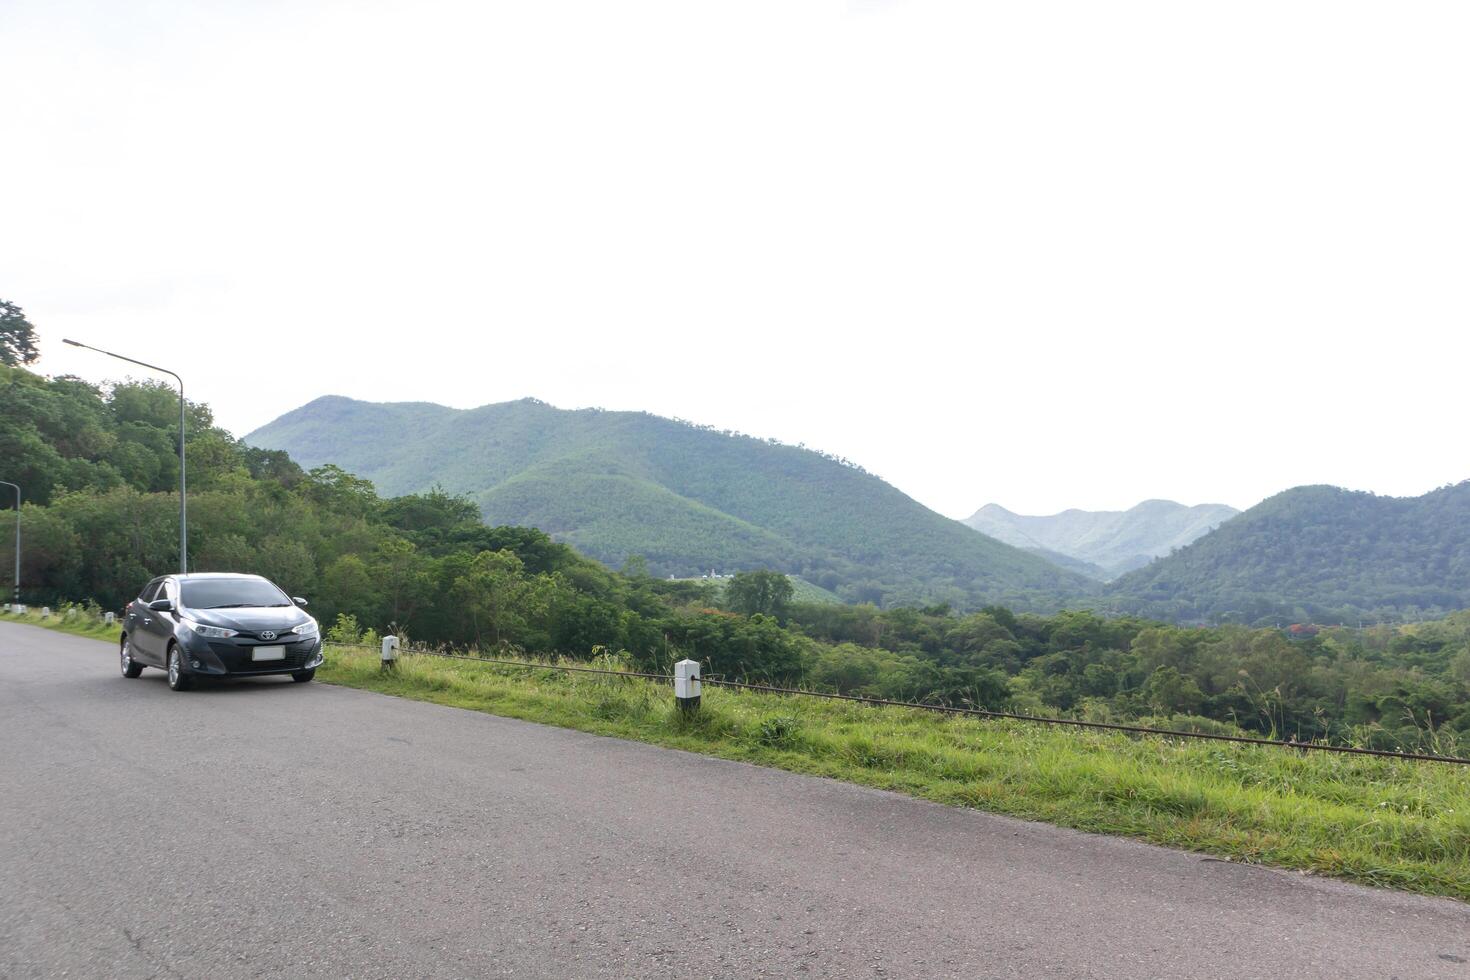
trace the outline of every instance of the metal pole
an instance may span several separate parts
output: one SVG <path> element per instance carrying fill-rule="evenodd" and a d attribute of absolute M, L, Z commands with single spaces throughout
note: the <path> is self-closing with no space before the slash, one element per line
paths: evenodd
<path fill-rule="evenodd" d="M 13 602 L 18 607 L 20 596 L 20 567 L 21 545 L 21 497 L 22 493 L 20 485 L 6 481 L 0 481 L 0 483 L 12 487 L 16 494 L 16 517 L 15 540 Z"/>
<path fill-rule="evenodd" d="M 180 522 L 180 574 L 188 574 L 186 487 L 186 469 L 185 450 L 186 428 L 186 405 L 182 379 L 174 375 L 179 382 L 180 402 L 179 442 Z"/>
<path fill-rule="evenodd" d="M 87 349 L 172 376 L 178 382 L 180 405 L 179 447 L 180 527 L 180 574 L 188 574 L 187 547 L 186 470 L 185 440 L 186 434 L 186 405 L 184 393 L 184 383 L 179 375 L 167 369 L 72 340 L 63 338 L 65 344 Z"/>

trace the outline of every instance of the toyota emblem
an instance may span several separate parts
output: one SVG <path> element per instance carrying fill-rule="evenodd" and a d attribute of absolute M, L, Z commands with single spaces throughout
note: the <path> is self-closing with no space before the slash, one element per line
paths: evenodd
<path fill-rule="evenodd" d="M 263 640 L 274 640 L 277 636 L 277 632 L 267 630 L 259 633 L 259 638 Z"/>

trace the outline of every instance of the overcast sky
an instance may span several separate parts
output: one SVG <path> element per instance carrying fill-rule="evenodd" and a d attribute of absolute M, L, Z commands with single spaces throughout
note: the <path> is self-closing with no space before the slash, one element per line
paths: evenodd
<path fill-rule="evenodd" d="M 43 372 L 118 378 L 127 367 L 60 344 L 65 335 L 171 366 L 237 435 L 323 394 L 472 406 L 532 395 L 562 407 L 641 409 L 825 449 L 849 457 L 940 512 L 960 518 L 990 500 L 1027 513 L 1126 507 L 1150 496 L 1247 506 L 1290 485 L 1324 482 L 1404 496 L 1470 477 L 1470 125 L 1470 4 L 1454 3 L 1252 2 L 670 2 L 103 2 L 0 0 L 0 296 L 21 304 L 43 335 Z"/>

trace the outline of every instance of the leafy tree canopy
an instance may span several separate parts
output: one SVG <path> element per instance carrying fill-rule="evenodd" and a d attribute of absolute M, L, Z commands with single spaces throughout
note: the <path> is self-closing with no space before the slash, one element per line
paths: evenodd
<path fill-rule="evenodd" d="M 28 320 L 19 306 L 9 301 L 0 299 L 0 364 L 13 366 L 32 363 L 40 356 L 36 342 L 37 338 L 34 327 Z"/>
<path fill-rule="evenodd" d="M 766 615 L 785 620 L 795 590 L 787 575 L 765 569 L 735 574 L 725 585 L 725 601 L 729 608 L 745 615 Z"/>

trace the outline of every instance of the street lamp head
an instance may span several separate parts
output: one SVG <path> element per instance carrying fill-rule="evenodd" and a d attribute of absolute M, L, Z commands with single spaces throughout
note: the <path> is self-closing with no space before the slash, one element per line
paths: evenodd
<path fill-rule="evenodd" d="M 85 345 L 71 339 L 63 338 L 63 342 L 68 345 L 80 347 L 84 347 Z"/>

